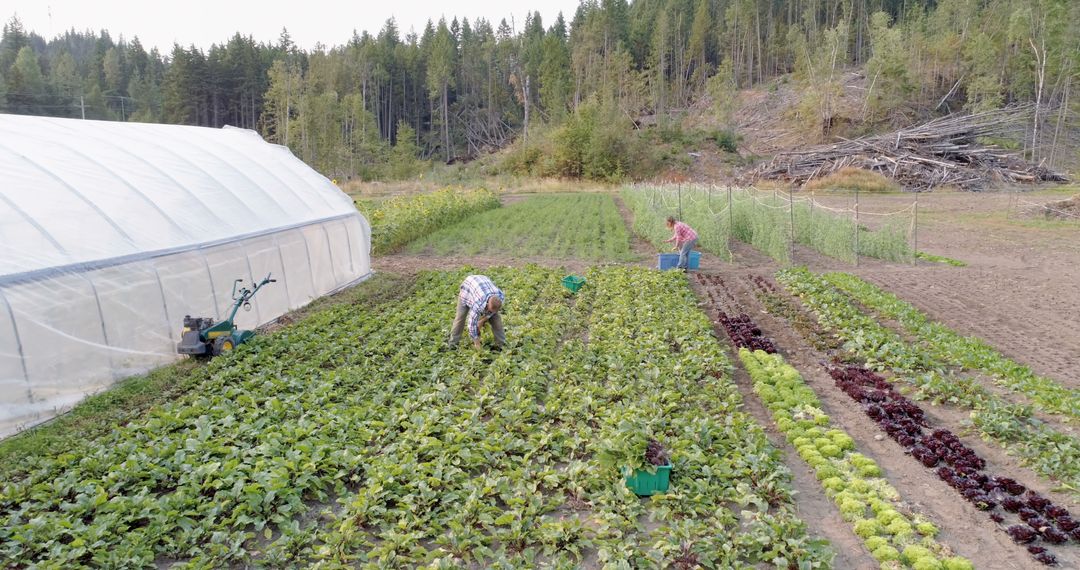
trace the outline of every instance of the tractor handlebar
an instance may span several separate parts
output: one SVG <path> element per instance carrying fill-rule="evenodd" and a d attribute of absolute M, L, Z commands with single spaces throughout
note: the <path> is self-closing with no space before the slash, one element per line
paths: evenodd
<path fill-rule="evenodd" d="M 272 279 L 269 272 L 266 277 L 260 282 L 256 284 L 253 279 L 250 289 L 243 286 L 237 291 L 237 284 L 242 284 L 244 279 L 238 279 L 234 281 L 233 286 L 232 297 L 234 301 L 229 320 L 231 321 L 241 306 L 248 304 L 248 302 L 257 292 L 261 288 L 267 284 L 276 282 L 276 279 Z"/>
<path fill-rule="evenodd" d="M 260 282 L 256 284 L 253 279 L 250 290 L 248 287 L 241 287 L 237 292 L 237 285 L 242 283 L 243 279 L 236 279 L 233 284 L 232 297 L 234 301 L 244 302 L 254 296 L 257 291 L 265 285 L 269 283 L 274 283 L 278 280 L 271 278 L 271 273 L 268 273 L 266 277 Z"/>

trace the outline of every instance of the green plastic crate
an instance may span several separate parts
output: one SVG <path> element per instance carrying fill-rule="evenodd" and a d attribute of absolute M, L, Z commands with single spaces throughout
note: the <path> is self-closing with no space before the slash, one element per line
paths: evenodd
<path fill-rule="evenodd" d="M 567 275 L 562 280 L 562 285 L 573 293 L 578 292 L 587 280 L 583 277 L 572 275 Z"/>
<path fill-rule="evenodd" d="M 644 469 L 640 469 L 634 470 L 632 474 L 626 476 L 625 480 L 628 487 L 636 494 L 640 496 L 649 496 L 667 491 L 670 483 L 670 474 L 673 466 L 669 463 L 668 465 L 660 466 L 656 466 L 656 473 L 650 473 Z"/>

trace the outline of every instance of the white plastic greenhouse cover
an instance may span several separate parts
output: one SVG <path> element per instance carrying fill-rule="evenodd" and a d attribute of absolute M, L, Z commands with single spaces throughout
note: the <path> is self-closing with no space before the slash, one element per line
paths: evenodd
<path fill-rule="evenodd" d="M 370 226 L 343 192 L 282 147 L 266 143 L 254 131 L 244 130 L 0 115 L 0 438 L 60 414 L 86 396 L 106 388 L 121 378 L 173 361 L 184 315 L 221 317 L 231 303 L 231 287 L 238 277 L 249 283 L 270 273 L 278 282 L 262 288 L 252 302 L 252 311 L 238 313 L 237 326 L 250 329 L 370 275 Z"/>

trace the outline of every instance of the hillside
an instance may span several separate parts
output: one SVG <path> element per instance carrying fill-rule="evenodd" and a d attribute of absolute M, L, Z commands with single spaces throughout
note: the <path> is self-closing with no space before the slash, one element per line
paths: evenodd
<path fill-rule="evenodd" d="M 47 39 L 11 17 L 0 39 L 0 108 L 4 112 L 222 127 L 227 124 L 258 130 L 267 140 L 284 145 L 319 171 L 336 180 L 412 178 L 434 163 L 468 162 L 519 140 L 525 150 L 507 169 L 516 173 L 604 180 L 648 177 L 681 170 L 703 138 L 731 150 L 730 126 L 743 138 L 742 153 L 761 156 L 802 143 L 905 127 L 954 111 L 980 112 L 1018 103 L 1034 104 L 1034 121 L 1013 146 L 1035 162 L 1062 169 L 1077 160 L 1077 100 L 1071 94 L 1080 75 L 1079 3 L 1060 0 L 966 2 L 918 0 L 845 3 L 756 2 L 717 0 L 614 0 L 582 3 L 575 11 L 545 22 L 534 11 L 519 28 L 511 21 L 444 17 L 415 32 L 402 32 L 393 20 L 354 34 L 311 50 L 300 50 L 284 30 L 276 43 L 261 43 L 239 33 L 207 48 L 177 44 L 167 53 L 101 32 L 69 32 Z M 720 130 L 683 134 L 671 131 L 671 121 L 700 122 L 693 110 L 715 117 Z M 651 119 L 666 132 L 628 140 L 626 133 Z"/>

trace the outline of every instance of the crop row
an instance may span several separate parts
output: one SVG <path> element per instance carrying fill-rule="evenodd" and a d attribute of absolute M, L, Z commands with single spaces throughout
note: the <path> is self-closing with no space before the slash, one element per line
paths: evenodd
<path fill-rule="evenodd" d="M 437 255 L 462 254 L 505 254 L 585 259 L 611 262 L 631 260 L 628 231 L 611 196 L 606 194 L 575 194 L 531 197 L 504 207 L 486 211 L 434 232 L 411 243 L 407 249 L 413 253 L 429 251 Z"/>
<path fill-rule="evenodd" d="M 1009 403 L 971 379 L 956 377 L 946 372 L 948 364 L 940 361 L 920 346 L 908 343 L 896 333 L 861 312 L 845 294 L 832 287 L 828 282 L 804 269 L 781 270 L 776 277 L 788 290 L 799 297 L 817 316 L 821 326 L 845 341 L 844 348 L 863 360 L 870 369 L 889 370 L 903 380 L 917 386 L 917 396 L 972 409 L 972 423 L 983 438 L 997 443 L 1043 475 L 1060 481 L 1072 489 L 1080 488 L 1080 441 L 1032 417 L 1032 408 Z"/>
<path fill-rule="evenodd" d="M 934 359 L 953 366 L 990 375 L 1001 385 L 1031 401 L 1037 408 L 1046 412 L 1063 415 L 1071 419 L 1080 419 L 1080 390 L 1066 388 L 1053 380 L 1036 374 L 1029 368 L 1007 358 L 980 339 L 961 335 L 941 324 L 933 321 L 909 303 L 853 275 L 844 273 L 829 273 L 822 276 L 826 281 L 861 304 L 886 317 L 897 321 L 911 335 L 919 341 L 921 350 L 927 351 Z"/>
<path fill-rule="evenodd" d="M 1020 484 L 1014 479 L 987 473 L 985 460 L 946 429 L 931 429 L 921 408 L 899 393 L 883 378 L 864 368 L 844 365 L 829 367 L 829 372 L 840 389 L 862 406 L 863 411 L 913 458 L 929 469 L 937 467 L 936 474 L 965 499 L 981 510 L 990 512 L 992 521 L 1005 525 L 1005 516 L 998 511 L 999 504 L 1008 513 L 1018 513 L 1024 524 L 1009 526 L 1007 532 L 1020 544 L 1029 544 L 1039 539 L 1051 544 L 1062 544 L 1072 538 L 1080 542 L 1080 521 L 1076 521 L 1067 510 Z M 1050 565 L 1056 564 L 1056 558 L 1042 546 L 1032 545 L 1027 548 L 1039 562 Z"/>
<path fill-rule="evenodd" d="M 371 225 L 372 232 L 371 241 L 373 254 L 380 255 L 392 252 L 403 245 L 443 227 L 451 225 L 464 219 L 475 213 L 498 207 L 500 202 L 493 192 L 482 189 L 462 189 L 446 188 L 434 192 L 393 198 L 375 205 L 365 202 L 358 203 L 359 208 Z"/>
<path fill-rule="evenodd" d="M 711 303 L 719 311 L 719 321 L 736 347 L 741 361 L 751 377 L 754 391 L 773 414 L 774 421 L 803 459 L 814 469 L 826 492 L 836 503 L 845 519 L 853 524 L 854 531 L 884 568 L 893 568 L 902 562 L 914 568 L 971 568 L 970 561 L 950 555 L 947 549 L 932 539 L 937 530 L 933 524 L 919 516 L 913 518 L 901 513 L 898 507 L 899 495 L 882 476 L 881 470 L 872 459 L 855 452 L 855 442 L 846 432 L 832 426 L 815 393 L 801 378 L 796 369 L 787 364 L 772 343 L 745 313 L 734 319 L 727 317 L 724 308 L 736 310 L 738 303 L 727 289 L 722 278 L 715 276 L 698 276 L 705 288 Z"/>
<path fill-rule="evenodd" d="M 973 567 L 968 560 L 952 555 L 948 548 L 935 540 L 937 526 L 919 516 L 905 514 L 899 506 L 899 494 L 882 475 L 881 470 L 873 460 L 855 451 L 854 440 L 842 430 L 833 427 L 814 392 L 803 380 L 796 369 L 785 363 L 781 355 L 739 348 L 739 357 L 753 381 L 753 389 L 772 412 L 776 424 L 805 461 L 814 468 L 818 478 L 838 507 L 844 519 L 852 524 L 855 532 L 884 568 L 896 567 L 901 563 L 910 568 L 958 570 Z"/>
<path fill-rule="evenodd" d="M 664 238 L 663 218 L 669 215 L 680 216 L 698 231 L 701 248 L 729 259 L 728 240 L 733 238 L 753 246 L 782 263 L 790 263 L 792 241 L 828 256 L 854 262 L 858 248 L 858 255 L 896 261 L 910 260 L 912 254 L 903 225 L 906 221 L 885 225 L 875 232 L 858 225 L 858 240 L 854 220 L 824 210 L 799 197 L 790 203 L 788 198 L 743 188 L 722 191 L 698 187 L 672 188 L 637 187 L 624 190 L 622 196 L 635 213 L 635 230 L 646 239 L 656 243 Z"/>
<path fill-rule="evenodd" d="M 733 315 L 725 309 L 737 310 L 738 304 L 734 297 L 726 287 L 723 278 L 719 276 L 699 273 L 695 275 L 697 282 L 703 286 L 711 307 L 716 311 L 717 315 L 716 319 L 735 346 L 740 348 L 744 347 L 750 350 L 762 350 L 768 353 L 773 353 L 777 352 L 775 345 L 752 320 L 744 311 Z"/>
<path fill-rule="evenodd" d="M 740 410 L 740 396 L 728 378 L 729 364 L 681 276 L 630 268 L 592 270 L 581 293 L 567 297 L 555 271 L 531 268 L 490 273 L 508 294 L 504 317 L 510 344 L 500 352 L 444 348 L 457 288 L 465 272 L 422 274 L 408 298 L 378 306 L 339 306 L 245 345 L 205 366 L 194 390 L 73 453 L 40 460 L 26 477 L 0 487 L 0 559 L 5 566 L 50 568 L 145 567 L 179 561 L 195 567 L 341 565 L 364 567 L 568 567 L 588 557 L 607 567 L 652 567 L 679 563 L 723 568 L 765 564 L 811 568 L 828 566 L 828 547 L 810 538 L 794 511 L 787 468 L 758 425 Z M 645 449 L 653 439 L 666 445 L 675 468 L 670 492 L 643 503 L 622 484 L 622 472 L 644 465 Z"/>
<path fill-rule="evenodd" d="M 1064 509 L 1012 479 L 986 472 L 986 462 L 948 430 L 931 428 L 924 412 L 919 406 L 898 392 L 893 385 L 880 376 L 860 366 L 835 362 L 831 364 L 823 363 L 839 389 L 861 405 L 863 411 L 913 458 L 929 469 L 945 464 L 936 470 L 936 475 L 977 508 L 989 512 L 993 521 L 1004 526 L 1009 513 L 1023 512 L 1020 519 L 1024 524 L 1010 526 L 1006 530 L 1017 542 L 1028 545 L 1027 549 L 1040 562 L 1050 565 L 1056 564 L 1056 557 L 1045 547 L 1032 543 L 1040 539 L 1050 544 L 1060 544 L 1071 538 L 1080 540 L 1080 524 Z M 756 295 L 772 312 L 790 319 L 805 318 L 800 310 L 780 294 L 771 283 L 758 276 L 752 279 Z M 810 326 L 799 332 L 810 341 L 824 334 Z M 1004 516 L 998 508 L 1000 504 L 1004 510 Z"/>

